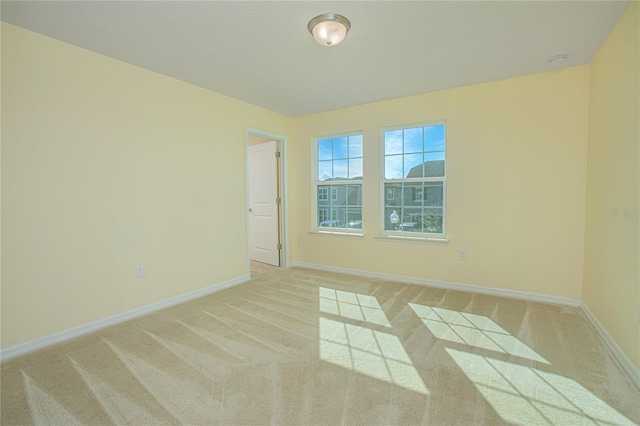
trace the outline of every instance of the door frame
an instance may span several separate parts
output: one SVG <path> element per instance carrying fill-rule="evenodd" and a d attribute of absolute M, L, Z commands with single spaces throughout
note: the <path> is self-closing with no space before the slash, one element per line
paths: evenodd
<path fill-rule="evenodd" d="M 251 237 L 250 214 L 249 210 L 250 206 L 249 197 L 250 193 L 249 182 L 249 136 L 252 135 L 277 141 L 280 154 L 279 162 L 277 170 L 278 176 L 278 190 L 281 200 L 279 211 L 279 239 L 282 246 L 280 253 L 280 267 L 285 268 L 289 266 L 288 233 L 288 198 L 286 174 L 287 154 L 287 137 L 279 134 L 247 126 L 245 130 L 245 162 L 246 206 L 245 211 L 246 217 L 247 239 L 247 269 L 251 272 Z"/>

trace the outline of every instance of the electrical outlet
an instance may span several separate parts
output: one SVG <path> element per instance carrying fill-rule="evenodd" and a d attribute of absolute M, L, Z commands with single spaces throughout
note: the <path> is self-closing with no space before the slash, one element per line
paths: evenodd
<path fill-rule="evenodd" d="M 144 265 L 136 265 L 136 278 L 140 278 L 144 277 L 144 273 L 145 273 L 144 269 Z"/>
<path fill-rule="evenodd" d="M 297 238 L 297 244 L 300 245 L 302 244 L 302 238 L 303 237 L 299 236 Z"/>
<path fill-rule="evenodd" d="M 467 260 L 467 250 L 465 249 L 460 249 L 459 252 L 459 259 L 462 260 Z"/>

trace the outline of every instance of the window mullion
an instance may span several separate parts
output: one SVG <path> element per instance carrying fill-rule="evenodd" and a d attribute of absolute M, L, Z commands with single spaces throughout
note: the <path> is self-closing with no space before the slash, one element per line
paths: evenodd
<path fill-rule="evenodd" d="M 349 197 L 362 198 L 362 179 L 351 181 L 351 177 L 358 177 L 363 167 L 362 133 L 350 133 L 352 134 L 316 139 L 315 142 L 318 155 L 317 161 L 319 170 L 315 177 L 316 189 L 316 210 L 328 208 L 326 217 L 317 213 L 318 218 L 315 227 L 320 228 L 345 228 L 356 227 L 348 223 L 353 218 L 362 217 L 362 206 L 353 207 Z M 324 172 L 320 171 L 320 161 L 325 161 Z M 347 184 L 357 188 L 349 193 Z M 327 192 L 321 191 L 320 186 L 324 186 Z"/>
<path fill-rule="evenodd" d="M 382 181 L 382 193 L 383 230 L 387 232 L 409 232 L 423 234 L 444 234 L 444 192 L 446 176 L 445 171 L 445 123 L 434 123 L 432 124 L 407 126 L 384 129 L 380 133 L 384 144 L 381 151 Z M 398 215 L 397 222 L 394 214 L 392 223 L 390 215 L 394 210 Z M 387 180 L 387 176 L 395 177 Z"/>

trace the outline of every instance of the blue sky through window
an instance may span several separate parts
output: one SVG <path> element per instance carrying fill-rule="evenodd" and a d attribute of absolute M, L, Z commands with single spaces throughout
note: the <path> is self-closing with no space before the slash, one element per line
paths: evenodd
<path fill-rule="evenodd" d="M 318 153 L 318 181 L 356 179 L 363 177 L 363 135 L 353 135 L 319 140 L 317 145 Z"/>
<path fill-rule="evenodd" d="M 445 160 L 445 124 L 440 124 L 431 126 L 385 131 L 384 136 L 385 174 L 385 179 L 400 179 L 407 178 L 412 169 L 419 167 L 411 173 L 411 177 L 430 176 L 430 173 L 420 166 L 427 162 L 441 161 Z"/>
<path fill-rule="evenodd" d="M 444 151 L 445 147 L 445 134 L 444 136 L 445 129 L 445 125 L 439 125 L 435 126 L 424 127 L 425 145 L 425 152 L 438 151 Z"/>

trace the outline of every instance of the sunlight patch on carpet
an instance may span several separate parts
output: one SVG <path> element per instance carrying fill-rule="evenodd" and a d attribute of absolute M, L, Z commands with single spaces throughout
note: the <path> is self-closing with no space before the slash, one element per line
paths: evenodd
<path fill-rule="evenodd" d="M 320 318 L 320 359 L 348 369 L 429 396 L 429 392 L 397 336 L 355 325 L 348 324 L 326 318 Z"/>
<path fill-rule="evenodd" d="M 319 303 L 320 311 L 324 313 L 328 313 L 356 320 L 370 323 L 387 327 L 391 326 L 382 308 L 377 300 L 374 296 L 349 292 L 322 287 L 319 287 Z"/>
<path fill-rule="evenodd" d="M 530 348 L 490 319 L 485 316 L 436 307 L 427 306 L 414 303 L 408 303 L 411 308 L 436 338 L 488 350 L 507 354 L 547 364 L 550 363 Z"/>
<path fill-rule="evenodd" d="M 583 424 L 587 418 L 597 424 L 614 425 L 634 425 L 629 420 L 574 380 L 549 372 L 454 349 L 446 348 L 447 352 L 483 396 L 504 420 L 518 424 Z"/>

